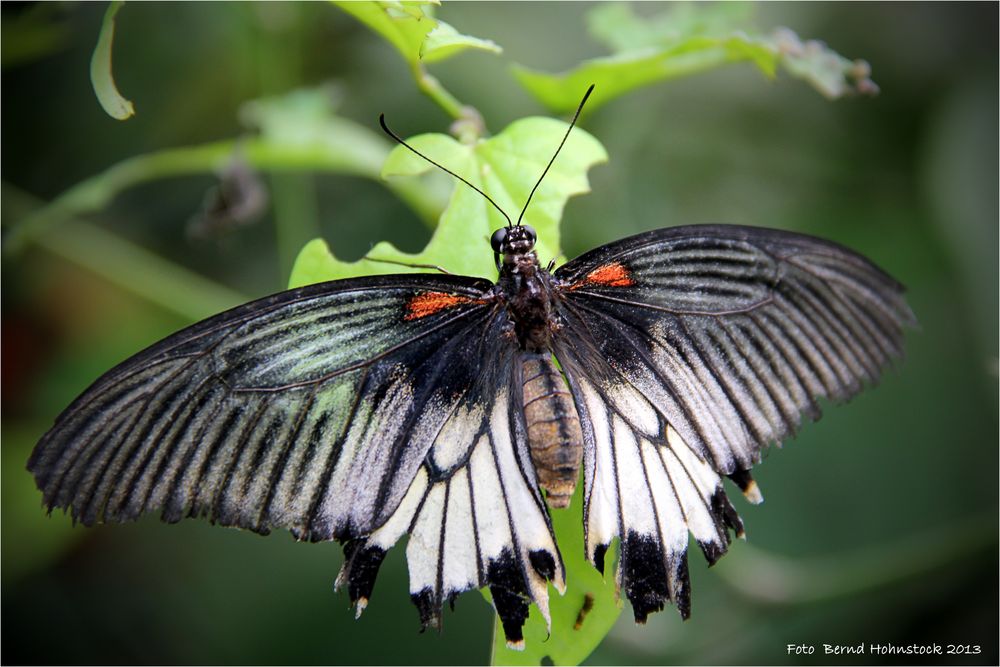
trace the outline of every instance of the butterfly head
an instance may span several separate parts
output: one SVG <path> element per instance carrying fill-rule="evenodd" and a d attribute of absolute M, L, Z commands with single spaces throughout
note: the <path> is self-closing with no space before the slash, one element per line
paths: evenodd
<path fill-rule="evenodd" d="M 527 256 L 532 251 L 537 239 L 537 234 L 531 226 L 522 224 L 517 226 L 501 227 L 494 232 L 490 240 L 498 270 L 502 267 L 501 256 L 508 257 Z"/>

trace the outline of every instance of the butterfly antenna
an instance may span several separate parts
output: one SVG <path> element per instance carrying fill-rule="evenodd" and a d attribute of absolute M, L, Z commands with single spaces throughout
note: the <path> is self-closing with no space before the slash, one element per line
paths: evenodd
<path fill-rule="evenodd" d="M 519 216 L 516 225 L 520 227 L 522 219 L 535 192 L 551 167 L 566 141 L 571 131 L 575 125 L 581 112 L 595 85 L 591 84 L 584 95 L 562 140 L 542 174 L 531 191 Z"/>
<path fill-rule="evenodd" d="M 384 114 L 380 114 L 379 119 L 380 125 L 384 132 L 397 142 L 418 156 L 464 183 L 480 194 L 496 208 L 503 216 L 507 221 L 507 227 L 512 226 L 511 219 L 503 209 L 489 196 L 478 187 L 474 185 L 466 179 L 423 154 L 408 144 L 388 127 L 384 119 Z"/>

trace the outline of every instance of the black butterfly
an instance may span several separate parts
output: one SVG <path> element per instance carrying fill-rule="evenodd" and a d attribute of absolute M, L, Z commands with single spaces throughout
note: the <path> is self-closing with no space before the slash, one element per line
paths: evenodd
<path fill-rule="evenodd" d="M 761 498 L 749 472 L 764 447 L 795 432 L 803 415 L 818 418 L 817 398 L 846 401 L 902 353 L 903 328 L 913 322 L 901 285 L 858 254 L 826 241 L 787 232 L 735 226 L 689 226 L 652 231 L 597 248 L 553 270 L 541 266 L 533 250 L 535 232 L 518 220 L 492 235 L 499 276 L 496 283 L 464 276 L 421 274 L 363 277 L 297 288 L 253 302 L 196 324 L 148 348 L 105 374 L 64 411 L 36 448 L 28 464 L 49 508 L 63 507 L 84 524 L 130 520 L 155 509 L 170 523 L 192 515 L 262 533 L 286 527 L 299 539 L 342 541 L 346 556 L 337 584 L 346 585 L 359 614 L 365 608 L 386 551 L 407 533 L 411 594 L 425 626 L 438 624 L 443 603 L 467 589 L 489 587 L 510 646 L 519 647 L 530 601 L 547 617 L 547 583 L 564 588 L 564 570 L 546 506 L 565 507 L 583 464 L 585 555 L 600 571 L 613 538 L 622 541 L 617 576 L 639 622 L 671 601 L 688 617 L 689 589 L 686 555 L 690 532 L 710 563 L 719 558 L 742 525 L 721 484 L 729 476 L 753 503 Z"/>

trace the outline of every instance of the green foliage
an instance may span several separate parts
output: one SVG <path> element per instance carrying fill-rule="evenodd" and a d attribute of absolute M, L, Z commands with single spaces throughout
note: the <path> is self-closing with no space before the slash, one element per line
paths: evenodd
<path fill-rule="evenodd" d="M 434 18 L 430 10 L 437 3 L 422 0 L 418 1 L 397 1 L 359 2 L 333 2 L 339 7 L 365 24 L 393 45 L 408 63 L 415 65 L 421 62 L 436 62 L 450 57 L 466 49 L 476 49 L 499 54 L 503 50 L 491 41 L 462 34 L 446 23 Z"/>
<path fill-rule="evenodd" d="M 110 3 L 105 15 L 97 44 L 93 53 L 90 68 L 90 76 L 93 87 L 100 103 L 107 114 L 118 120 L 126 120 L 135 114 L 133 103 L 121 95 L 116 87 L 112 72 L 112 49 L 115 26 L 115 16 L 124 4 L 124 1 L 116 0 Z"/>
<path fill-rule="evenodd" d="M 409 66 L 417 85 L 445 111 L 455 118 L 463 118 L 470 112 L 434 78 L 427 73 L 424 67 L 426 63 L 441 61 L 467 49 L 475 49 L 498 54 L 503 50 L 491 41 L 462 34 L 449 25 L 434 18 L 430 12 L 435 3 L 424 0 L 414 0 L 366 2 L 355 2 L 348 0 L 334 4 L 364 23 L 394 46 Z"/>
<path fill-rule="evenodd" d="M 258 135 L 232 140 L 222 140 L 194 146 L 179 147 L 133 156 L 80 182 L 48 203 L 4 221 L 12 226 L 5 238 L 4 252 L 22 250 L 26 243 L 52 233 L 75 217 L 102 210 L 123 192 L 140 184 L 188 174 L 217 173 L 237 154 L 253 168 L 273 172 L 306 170 L 315 172 L 360 176 L 379 181 L 383 162 L 392 148 L 392 143 L 370 128 L 337 115 L 336 106 L 339 95 L 335 87 L 321 86 L 317 88 L 294 90 L 282 96 L 251 101 L 242 107 L 240 115 L 247 127 L 258 129 Z M 443 208 L 447 195 L 436 187 L 405 180 L 385 184 L 401 199 L 406 202 L 421 219 L 432 225 Z"/>
<path fill-rule="evenodd" d="M 833 99 L 854 92 L 872 94 L 878 89 L 869 78 L 870 71 L 865 61 L 850 61 L 817 41 L 802 42 L 793 31 L 783 28 L 765 35 L 752 29 L 749 21 L 753 6 L 744 2 L 695 3 L 672 3 L 660 14 L 650 17 L 637 16 L 630 5 L 619 3 L 600 5 L 588 13 L 588 27 L 593 36 L 603 42 L 613 51 L 613 55 L 590 59 L 562 74 L 551 74 L 516 65 L 512 71 L 522 85 L 553 111 L 568 112 L 575 108 L 578 89 L 594 82 L 600 93 L 589 107 L 589 112 L 623 94 L 647 85 L 716 68 L 729 63 L 751 62 L 768 78 L 773 78 L 780 66 L 793 76 L 805 80 L 827 97 Z"/>
<path fill-rule="evenodd" d="M 426 248 L 418 254 L 403 253 L 387 242 L 378 243 L 364 260 L 345 262 L 335 259 L 321 240 L 310 242 L 298 257 L 291 275 L 290 286 L 360 275 L 406 271 L 406 267 L 376 260 L 440 266 L 451 272 L 494 279 L 496 273 L 488 243 L 490 233 L 508 223 L 489 202 L 467 185 L 456 182 L 451 198 Z M 466 145 L 444 134 L 425 134 L 408 139 L 409 144 L 465 178 L 484 191 L 509 215 L 515 219 L 566 130 L 566 123 L 546 118 L 527 118 L 515 122 L 493 137 Z M 607 159 L 607 154 L 598 141 L 584 131 L 576 128 L 570 135 L 559 156 L 534 195 L 523 219 L 538 231 L 537 251 L 543 262 L 559 257 L 559 221 L 567 198 L 589 191 L 586 173 L 591 166 Z M 381 174 L 387 178 L 412 177 L 436 168 L 402 146 L 397 146 L 385 161 Z"/>

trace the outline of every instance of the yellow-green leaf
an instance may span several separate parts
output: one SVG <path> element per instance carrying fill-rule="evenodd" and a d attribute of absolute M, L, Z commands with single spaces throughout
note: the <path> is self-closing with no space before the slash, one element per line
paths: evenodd
<path fill-rule="evenodd" d="M 456 183 L 450 199 L 428 244 L 421 253 L 405 254 L 386 242 L 376 245 L 365 259 L 350 264 L 337 260 L 321 242 L 314 241 L 306 246 L 292 273 L 291 284 L 295 286 L 319 281 L 358 275 L 396 273 L 413 269 L 378 260 L 439 266 L 455 273 L 495 279 L 496 271 L 488 240 L 493 231 L 507 223 L 503 215 L 478 193 L 463 183 Z M 514 220 L 566 131 L 566 123 L 554 119 L 533 117 L 517 121 L 495 136 L 467 146 L 444 134 L 423 134 L 408 140 L 413 147 L 444 165 L 484 191 Z M 559 256 L 559 222 L 567 198 L 590 190 L 586 173 L 591 166 L 607 159 L 606 152 L 599 142 L 583 130 L 574 129 L 545 179 L 537 190 L 523 219 L 538 231 L 537 251 L 543 264 Z M 434 168 L 402 146 L 397 146 L 386 159 L 382 174 L 391 179 L 408 177 Z"/>
<path fill-rule="evenodd" d="M 471 48 L 500 54 L 503 50 L 493 41 L 462 34 L 450 25 L 442 21 L 437 21 L 436 27 L 428 33 L 421 46 L 420 57 L 426 62 L 436 62 L 447 58 L 463 50 Z"/>

